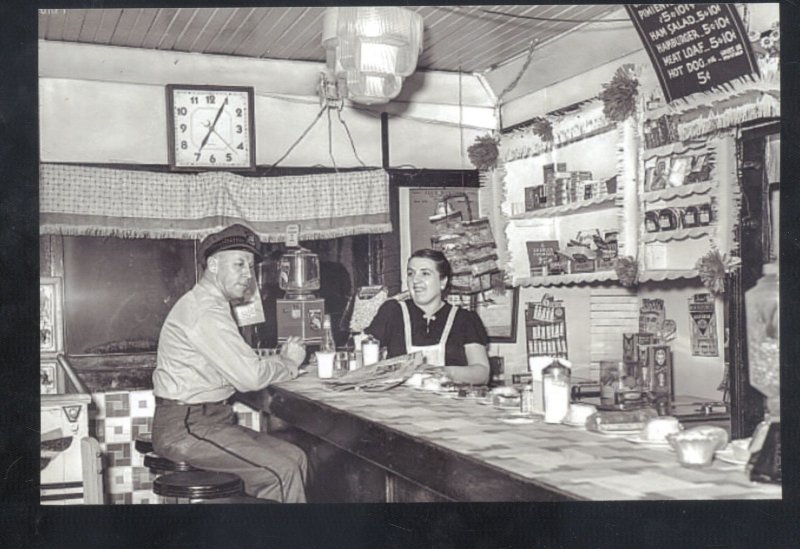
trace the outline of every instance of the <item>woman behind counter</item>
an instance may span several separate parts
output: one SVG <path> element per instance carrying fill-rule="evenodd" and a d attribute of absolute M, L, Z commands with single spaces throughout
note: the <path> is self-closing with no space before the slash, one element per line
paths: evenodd
<path fill-rule="evenodd" d="M 473 312 L 453 306 L 445 301 L 451 282 L 451 266 L 442 252 L 422 248 L 412 254 L 407 264 L 407 282 L 410 298 L 400 301 L 391 298 L 383 304 L 365 332 L 376 337 L 386 349 L 389 358 L 421 350 L 430 366 L 443 366 L 445 375 L 457 383 L 486 384 L 489 378 L 490 370 L 487 350 L 488 336 L 480 318 Z"/>

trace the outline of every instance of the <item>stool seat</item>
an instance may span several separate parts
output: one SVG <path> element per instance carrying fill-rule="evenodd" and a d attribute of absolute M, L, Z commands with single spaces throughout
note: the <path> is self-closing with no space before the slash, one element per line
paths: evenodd
<path fill-rule="evenodd" d="M 150 434 L 141 434 L 136 437 L 135 442 L 135 450 L 142 454 L 146 454 L 150 453 L 154 451 L 152 442 L 152 438 Z"/>
<path fill-rule="evenodd" d="M 230 473 L 225 473 L 205 471 L 191 471 L 165 474 L 156 478 L 153 484 L 153 491 L 159 496 L 189 499 L 207 499 L 226 498 L 243 495 L 243 482 L 238 476 Z"/>
<path fill-rule="evenodd" d="M 200 469 L 196 468 L 185 462 L 181 461 L 177 462 L 170 460 L 152 452 L 151 452 L 144 455 L 144 465 L 150 469 L 158 473 L 179 472 L 200 471 Z"/>

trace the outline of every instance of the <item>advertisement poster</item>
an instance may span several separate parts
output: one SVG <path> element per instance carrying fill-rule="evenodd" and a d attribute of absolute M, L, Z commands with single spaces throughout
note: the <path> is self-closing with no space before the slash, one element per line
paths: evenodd
<path fill-rule="evenodd" d="M 715 357 L 719 354 L 717 337 L 714 300 L 712 294 L 696 294 L 689 299 L 689 308 L 691 331 L 691 347 L 693 356 L 710 357 Z"/>

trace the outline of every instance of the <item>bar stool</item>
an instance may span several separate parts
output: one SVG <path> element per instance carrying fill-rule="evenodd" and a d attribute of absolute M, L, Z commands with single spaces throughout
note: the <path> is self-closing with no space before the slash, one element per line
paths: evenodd
<path fill-rule="evenodd" d="M 164 503 L 212 503 L 216 504 L 231 503 L 256 504 L 278 502 L 252 497 L 244 494 L 242 481 L 238 476 L 227 473 L 215 473 L 196 468 L 185 462 L 175 462 L 154 453 L 150 434 L 141 434 L 135 438 L 135 449 L 144 455 L 144 464 L 153 473 L 160 476 L 156 477 L 153 487 L 154 494 L 164 497 Z M 233 487 L 237 480 L 240 487 L 236 491 Z M 191 473 L 202 473 L 195 476 Z"/>
<path fill-rule="evenodd" d="M 174 472 L 181 472 L 201 470 L 190 465 L 185 461 L 175 462 L 159 455 L 154 452 L 152 442 L 151 434 L 140 434 L 135 439 L 134 446 L 137 452 L 144 455 L 144 465 L 150 469 L 155 474 L 162 474 Z"/>
<path fill-rule="evenodd" d="M 195 470 L 165 474 L 156 478 L 153 485 L 153 492 L 165 498 L 165 503 L 190 503 L 221 498 L 228 498 L 243 495 L 243 481 L 235 474 Z"/>

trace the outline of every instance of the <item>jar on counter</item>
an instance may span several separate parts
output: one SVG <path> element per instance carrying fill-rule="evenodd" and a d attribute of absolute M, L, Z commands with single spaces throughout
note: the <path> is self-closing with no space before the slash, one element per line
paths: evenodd
<path fill-rule="evenodd" d="M 645 224 L 645 228 L 648 233 L 654 233 L 659 231 L 659 217 L 657 212 L 653 211 L 649 211 L 645 213 L 645 218 L 644 220 Z"/>
<path fill-rule="evenodd" d="M 695 206 L 687 206 L 683 211 L 682 220 L 682 224 L 684 228 L 691 228 L 699 226 L 699 209 Z"/>
<path fill-rule="evenodd" d="M 542 370 L 544 406 L 544 421 L 547 423 L 561 423 L 566 416 L 569 410 L 571 384 L 570 382 L 571 374 L 569 368 L 556 359 L 548 366 Z"/>
<path fill-rule="evenodd" d="M 711 224 L 712 220 L 712 211 L 710 203 L 704 203 L 698 207 L 698 224 L 701 226 L 707 226 Z"/>
<path fill-rule="evenodd" d="M 746 308 L 749 373 L 750 384 L 767 398 L 768 413 L 775 418 L 779 417 L 780 407 L 780 387 L 779 370 L 780 342 L 779 277 L 777 263 L 764 264 L 763 275 L 755 286 L 746 292 L 745 297 Z"/>
<path fill-rule="evenodd" d="M 658 223 L 660 231 L 670 231 L 678 229 L 679 225 L 677 213 L 674 208 L 663 208 L 659 213 Z"/>

